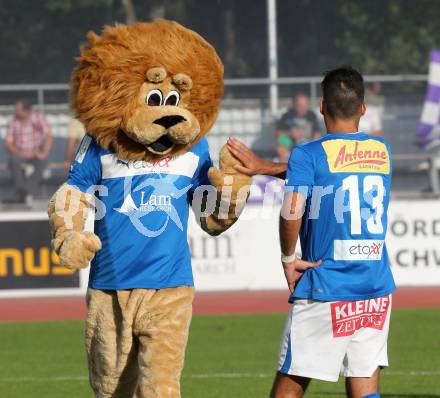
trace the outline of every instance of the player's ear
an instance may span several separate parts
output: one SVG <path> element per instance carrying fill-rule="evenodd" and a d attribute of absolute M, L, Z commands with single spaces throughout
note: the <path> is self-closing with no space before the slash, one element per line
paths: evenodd
<path fill-rule="evenodd" d="M 365 116 L 364 115 L 366 111 L 366 106 L 364 102 L 363 102 L 361 106 L 361 116 Z"/>
<path fill-rule="evenodd" d="M 320 112 L 323 116 L 324 114 L 324 102 L 321 98 L 320 103 Z"/>

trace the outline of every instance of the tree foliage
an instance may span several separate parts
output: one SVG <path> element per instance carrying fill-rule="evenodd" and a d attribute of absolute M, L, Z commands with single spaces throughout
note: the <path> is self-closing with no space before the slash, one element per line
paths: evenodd
<path fill-rule="evenodd" d="M 399 73 L 426 73 L 430 50 L 440 46 L 440 2 L 433 0 L 386 0 L 370 0 L 365 2 L 361 1 L 354 2 L 346 1 L 341 1 L 341 13 L 346 21 L 347 27 L 338 43 L 339 47 L 346 48 L 347 56 L 357 60 L 365 72 L 394 74 Z"/>
<path fill-rule="evenodd" d="M 349 63 L 360 68 L 365 73 L 426 73 L 430 50 L 440 45 L 440 0 L 294 0 L 278 0 L 278 44 L 280 76 L 315 75 L 338 64 Z M 80 44 L 89 30 L 99 31 L 104 24 L 127 21 L 122 0 L 0 0 L 0 18 L 2 25 L 0 32 L 0 74 L 2 83 L 67 82 Z M 197 31 L 214 44 L 224 61 L 227 77 L 261 77 L 267 75 L 267 45 L 266 0 L 131 0 L 137 20 L 150 20 L 158 15 L 174 19 Z"/>

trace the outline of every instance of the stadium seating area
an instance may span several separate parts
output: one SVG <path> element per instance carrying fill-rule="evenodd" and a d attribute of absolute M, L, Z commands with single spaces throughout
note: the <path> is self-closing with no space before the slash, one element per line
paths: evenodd
<path fill-rule="evenodd" d="M 414 133 L 417 129 L 422 106 L 420 102 L 420 105 L 390 105 L 385 108 L 383 120 L 383 135 L 390 143 L 395 156 L 393 190 L 397 192 L 410 195 L 419 191 L 427 194 L 432 190 L 430 178 L 428 161 L 424 158 L 424 152 L 414 144 Z M 274 154 L 274 131 L 270 116 L 267 109 L 259 99 L 247 99 L 243 100 L 225 99 L 217 121 L 209 135 L 211 153 L 215 161 L 221 147 L 226 141 L 229 136 L 235 136 L 251 147 L 264 157 L 271 158 Z M 67 127 L 70 117 L 67 105 L 49 106 L 45 108 L 46 116 L 51 126 L 54 139 L 52 151 L 49 156 L 49 163 L 45 181 L 42 188 L 42 199 L 46 198 L 64 179 L 66 175 L 64 164 L 67 141 Z M 3 139 L 5 135 L 7 123 L 12 113 L 12 107 L 0 113 L 0 186 L 6 187 L 10 183 L 7 161 L 8 157 L 4 150 Z M 4 199 L 7 194 L 3 188 L 0 195 L 0 200 Z M 281 104 L 287 106 L 289 99 L 281 100 Z"/>

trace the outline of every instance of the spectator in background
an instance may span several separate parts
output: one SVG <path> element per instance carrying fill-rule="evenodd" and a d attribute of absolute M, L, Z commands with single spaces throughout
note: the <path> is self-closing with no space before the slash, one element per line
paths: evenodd
<path fill-rule="evenodd" d="M 368 87 L 366 91 L 365 97 L 366 107 L 366 111 L 364 115 L 360 120 L 359 127 L 359 131 L 368 133 L 369 134 L 377 136 L 382 136 L 382 117 L 384 109 L 385 99 L 381 93 L 382 89 L 382 84 L 376 81 L 371 83 Z"/>
<path fill-rule="evenodd" d="M 68 140 L 66 152 L 66 156 L 65 167 L 69 169 L 74 158 L 75 152 L 78 144 L 82 139 L 86 133 L 83 125 L 78 119 L 73 118 L 69 121 L 68 128 Z"/>
<path fill-rule="evenodd" d="M 366 104 L 366 110 L 364 114 L 361 118 L 359 124 L 359 131 L 362 132 L 377 136 L 382 136 L 382 128 L 381 111 L 377 106 L 373 105 Z"/>
<path fill-rule="evenodd" d="M 273 160 L 280 163 L 287 163 L 289 159 L 292 150 L 295 145 L 293 138 L 287 135 L 280 135 L 277 140 L 277 149 L 276 147 L 277 157 Z"/>
<path fill-rule="evenodd" d="M 383 109 L 385 104 L 385 98 L 382 94 L 382 86 L 381 82 L 377 81 L 373 81 L 366 87 L 365 98 L 366 103 L 377 107 L 381 109 Z"/>
<path fill-rule="evenodd" d="M 284 113 L 277 124 L 277 136 L 282 135 L 287 135 L 293 138 L 296 144 L 312 140 L 318 138 L 322 135 L 320 129 L 317 117 L 309 108 L 309 98 L 304 94 L 299 92 L 293 99 L 293 107 Z"/>
<path fill-rule="evenodd" d="M 44 115 L 38 112 L 32 111 L 30 104 L 25 99 L 19 99 L 15 105 L 15 115 L 8 123 L 5 141 L 5 148 L 10 156 L 10 160 L 9 164 L 15 190 L 15 195 L 14 202 L 23 203 L 31 200 L 32 196 L 38 194 L 39 187 L 42 180 L 44 170 L 46 165 L 46 161 L 52 145 L 51 129 Z M 25 169 L 30 165 L 33 170 L 29 176 Z"/>

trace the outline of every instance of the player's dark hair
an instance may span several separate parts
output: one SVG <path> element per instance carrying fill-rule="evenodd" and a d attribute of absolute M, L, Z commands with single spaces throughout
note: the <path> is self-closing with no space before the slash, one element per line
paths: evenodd
<path fill-rule="evenodd" d="M 323 80 L 321 84 L 324 104 L 326 111 L 332 118 L 349 119 L 358 114 L 359 109 L 364 101 L 364 81 L 362 75 L 356 70 L 350 66 L 342 66 L 326 72 Z"/>

